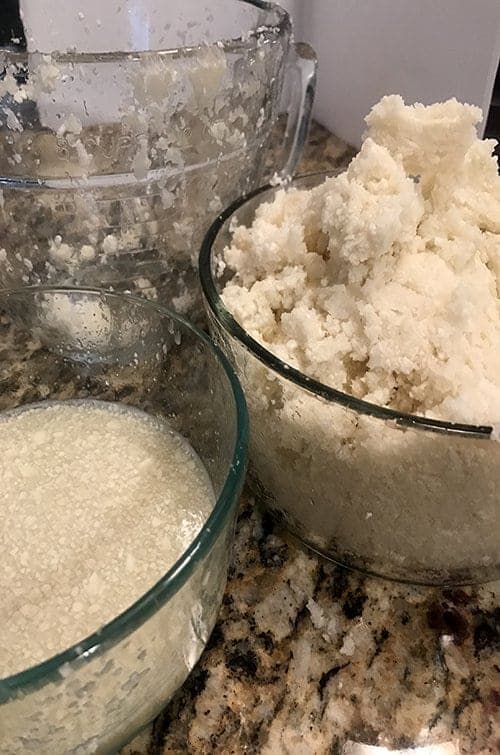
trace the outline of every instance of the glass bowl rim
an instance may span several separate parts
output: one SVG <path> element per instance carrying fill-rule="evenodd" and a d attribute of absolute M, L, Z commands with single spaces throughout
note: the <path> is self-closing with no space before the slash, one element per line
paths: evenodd
<path fill-rule="evenodd" d="M 190 57 L 208 46 L 200 43 L 174 48 L 163 48 L 147 50 L 84 52 L 35 51 L 31 52 L 24 51 L 17 51 L 6 47 L 0 48 L 0 53 L 10 62 L 23 62 L 31 55 L 51 55 L 51 61 L 63 63 L 111 63 L 126 60 L 134 60 L 145 59 L 149 56 L 176 57 Z M 240 37 L 221 39 L 209 46 L 217 45 L 225 52 L 236 52 L 249 47 L 248 39 L 260 40 L 275 36 L 280 36 L 286 32 L 291 32 L 290 14 L 277 3 L 266 0 L 236 0 L 243 3 L 276 16 L 277 24 L 260 26 L 251 33 L 249 39 L 243 31 Z"/>
<path fill-rule="evenodd" d="M 334 388 L 311 377 L 285 362 L 254 339 L 237 321 L 226 308 L 217 290 L 211 267 L 213 246 L 224 224 L 240 209 L 248 202 L 267 192 L 279 190 L 280 186 L 268 183 L 240 197 L 219 214 L 205 234 L 200 250 L 198 267 L 201 287 L 207 306 L 217 322 L 250 353 L 269 369 L 285 379 L 321 399 L 338 404 L 360 414 L 395 423 L 399 427 L 477 439 L 492 439 L 494 426 L 468 424 L 436 419 L 417 414 L 405 413 L 366 401 Z M 338 169 L 301 174 L 282 184 L 285 189 L 298 187 L 302 183 L 311 182 L 319 184 L 321 180 L 338 175 Z"/>
<path fill-rule="evenodd" d="M 137 305 L 174 320 L 194 335 L 216 357 L 228 379 L 234 402 L 236 418 L 236 435 L 232 457 L 222 489 L 209 516 L 199 533 L 168 571 L 146 592 L 125 610 L 99 629 L 61 652 L 39 663 L 0 679 L 0 705 L 6 703 L 26 687 L 41 687 L 53 680 L 62 681 L 63 675 L 59 673 L 60 667 L 76 662 L 86 662 L 123 639 L 144 623 L 170 600 L 187 581 L 197 564 L 211 549 L 215 541 L 222 531 L 243 487 L 246 470 L 248 443 L 248 416 L 245 397 L 241 385 L 231 364 L 220 348 L 205 334 L 184 317 L 155 302 L 133 295 L 110 292 L 99 288 L 62 286 L 27 286 L 23 288 L 0 288 L 0 300 L 10 295 L 32 297 L 38 293 L 54 293 L 79 294 L 117 299 Z"/>

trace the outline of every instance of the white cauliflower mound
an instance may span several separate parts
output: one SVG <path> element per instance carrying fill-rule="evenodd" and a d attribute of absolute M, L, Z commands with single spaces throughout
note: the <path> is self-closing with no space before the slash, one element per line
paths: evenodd
<path fill-rule="evenodd" d="M 362 147 L 345 172 L 310 190 L 279 191 L 273 202 L 259 206 L 252 228 L 237 227 L 224 260 L 236 273 L 222 294 L 226 306 L 253 337 L 285 361 L 322 382 L 366 400 L 398 410 L 460 422 L 486 424 L 500 422 L 500 178 L 492 151 L 495 141 L 478 139 L 475 126 L 481 119 L 481 109 L 452 100 L 429 106 L 406 106 L 400 96 L 385 96 L 366 118 L 368 130 Z"/>
<path fill-rule="evenodd" d="M 500 179 L 491 152 L 494 143 L 477 139 L 475 124 L 482 118 L 479 109 L 452 100 L 440 105 L 406 107 L 399 96 L 385 97 L 367 117 L 368 131 L 362 149 L 345 172 L 310 190 L 278 190 L 273 201 L 258 207 L 252 227 L 238 226 L 219 266 L 235 273 L 221 294 L 228 309 L 252 336 L 280 358 L 323 383 L 366 400 L 401 411 L 459 422 L 500 426 Z M 306 542 L 340 562 L 388 576 L 423 582 L 465 582 L 499 577 L 500 443 L 485 437 L 463 437 L 406 427 L 326 401 L 273 371 L 232 340 L 231 353 L 245 389 L 251 419 L 250 472 L 258 493 Z"/>

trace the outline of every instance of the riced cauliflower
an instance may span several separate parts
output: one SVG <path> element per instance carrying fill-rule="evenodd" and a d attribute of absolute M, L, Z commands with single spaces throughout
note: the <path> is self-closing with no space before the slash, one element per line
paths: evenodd
<path fill-rule="evenodd" d="M 500 183 L 492 140 L 478 140 L 475 126 L 481 119 L 480 109 L 454 100 L 429 106 L 406 106 L 400 96 L 383 97 L 366 118 L 368 127 L 362 148 L 345 172 L 312 189 L 279 191 L 273 202 L 259 206 L 252 228 L 237 227 L 224 261 L 237 273 L 222 294 L 227 307 L 251 334 L 282 359 L 324 383 L 371 402 L 403 411 L 463 422 L 486 424 L 500 421 Z"/>
<path fill-rule="evenodd" d="M 480 109 L 451 100 L 443 104 L 406 106 L 400 96 L 383 97 L 367 117 L 368 130 L 361 150 L 343 173 L 309 189 L 277 189 L 272 200 L 257 207 L 251 227 L 237 226 L 218 266 L 226 274 L 222 297 L 227 308 L 253 337 L 282 360 L 323 383 L 364 400 L 402 412 L 465 423 L 500 426 L 500 180 L 492 153 L 494 142 L 478 140 L 475 127 L 481 118 Z M 475 437 L 424 430 L 392 422 L 321 398 L 265 365 L 233 340 L 231 352 L 246 392 L 251 421 L 250 470 L 257 494 L 307 543 L 342 563 L 399 579 L 439 583 L 491 579 L 499 576 L 500 445 L 495 434 Z"/>

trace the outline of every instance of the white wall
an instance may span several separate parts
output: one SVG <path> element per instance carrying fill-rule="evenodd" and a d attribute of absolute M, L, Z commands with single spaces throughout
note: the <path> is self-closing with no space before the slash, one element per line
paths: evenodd
<path fill-rule="evenodd" d="M 373 104 L 384 94 L 399 93 L 409 102 L 421 101 L 427 103 L 452 97 L 479 105 L 487 112 L 500 53 L 500 0 L 374 0 L 296 0 L 296 38 L 310 42 L 316 50 L 320 63 L 315 115 L 317 119 L 350 143 L 359 144 L 364 127 L 363 118 Z"/>
<path fill-rule="evenodd" d="M 299 6 L 304 4 L 304 0 L 276 0 L 277 4 L 289 12 L 292 16 L 296 16 L 298 14 L 298 10 Z"/>

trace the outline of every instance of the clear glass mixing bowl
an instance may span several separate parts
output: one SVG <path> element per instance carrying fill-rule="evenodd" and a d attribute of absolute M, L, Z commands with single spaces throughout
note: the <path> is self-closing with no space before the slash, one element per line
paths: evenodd
<path fill-rule="evenodd" d="M 40 284 L 97 286 L 143 294 L 190 316 L 200 311 L 195 267 L 202 236 L 214 215 L 241 194 L 265 181 L 265 164 L 271 150 L 278 171 L 291 176 L 300 156 L 309 124 L 315 84 L 316 60 L 310 47 L 294 43 L 290 18 L 279 6 L 257 0 L 172 0 L 127 0 L 107 6 L 101 3 L 97 14 L 78 12 L 77 3 L 27 3 L 24 13 L 28 50 L 19 50 L 19 41 L 0 52 L 0 159 L 0 284 L 11 287 Z M 289 114 L 284 142 L 277 148 L 275 127 L 281 112 Z"/>
<path fill-rule="evenodd" d="M 397 580 L 428 584 L 459 584 L 493 580 L 500 577 L 500 443 L 493 439 L 492 428 L 455 424 L 398 412 L 362 401 L 313 379 L 285 363 L 254 340 L 224 307 L 220 294 L 231 273 L 217 263 L 230 240 L 233 224 L 251 225 L 258 205 L 272 200 L 278 188 L 265 187 L 236 202 L 217 218 L 204 239 L 199 264 L 201 280 L 213 336 L 234 366 L 246 394 L 250 418 L 250 477 L 258 498 L 306 545 L 343 565 Z M 325 180 L 326 173 L 296 179 L 292 186 L 306 189 Z"/>
<path fill-rule="evenodd" d="M 195 540 L 164 577 L 130 608 L 89 637 L 84 637 L 74 646 L 36 666 L 0 681 L 0 753 L 106 753 L 121 746 L 158 713 L 194 667 L 214 626 L 224 591 L 237 502 L 245 474 L 247 423 L 245 401 L 238 381 L 222 353 L 201 333 L 184 320 L 153 303 L 138 298 L 107 294 L 93 290 L 33 289 L 0 293 L 0 411 L 38 401 L 92 398 L 126 404 L 167 419 L 191 444 L 209 472 L 216 498 L 213 511 Z"/>

